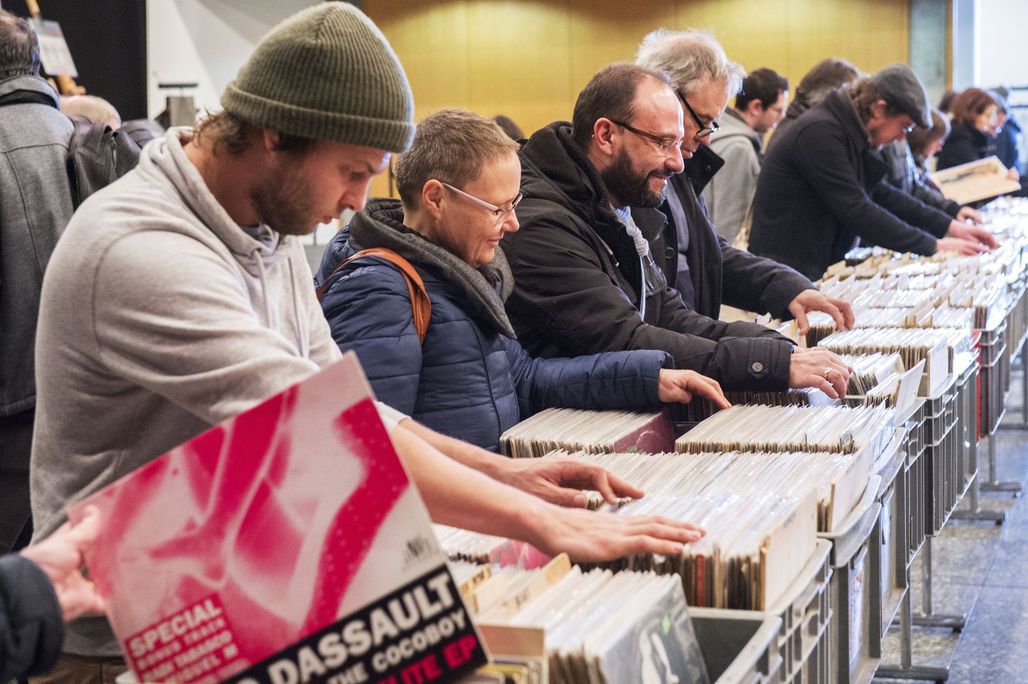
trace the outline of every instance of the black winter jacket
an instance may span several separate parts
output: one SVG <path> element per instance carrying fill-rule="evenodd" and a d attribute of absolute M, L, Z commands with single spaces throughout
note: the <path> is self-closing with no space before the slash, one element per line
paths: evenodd
<path fill-rule="evenodd" d="M 652 268 L 660 284 L 649 288 L 644 303 L 639 300 L 642 264 L 633 244 L 615 215 L 598 171 L 572 139 L 570 123 L 557 122 L 536 132 L 521 150 L 523 199 L 518 211 L 520 230 L 505 237 L 502 245 L 515 277 L 515 287 L 506 308 L 521 341 L 532 355 L 554 357 L 633 349 L 658 349 L 671 353 L 677 367 L 697 370 L 719 381 L 725 389 L 786 389 L 792 345 L 787 339 L 760 325 L 716 321 L 686 308 L 677 291 L 669 287 L 659 266 Z M 666 220 L 658 209 L 633 209 L 632 216 L 659 260 L 665 248 L 660 239 Z"/>
<path fill-rule="evenodd" d="M 674 282 L 680 291 L 688 291 L 690 285 L 683 282 L 686 277 L 690 278 L 694 310 L 706 316 L 718 319 L 722 302 L 737 308 L 786 319 L 792 318 L 786 307 L 801 291 L 815 287 L 811 281 L 793 269 L 773 261 L 733 247 L 715 231 L 700 193 L 710 178 L 722 167 L 723 161 L 710 147 L 700 146 L 693 158 L 686 160 L 684 172 L 672 178 L 668 192 L 676 192 L 684 211 L 689 237 L 687 248 L 681 252 L 673 213 L 666 202 L 660 207 L 669 221 L 663 231 L 664 249 L 659 252 L 664 258 L 663 269 L 669 282 Z M 688 273 L 680 267 L 682 259 L 688 264 Z"/>
<path fill-rule="evenodd" d="M 883 181 L 888 167 L 871 144 L 846 91 L 836 91 L 795 121 L 788 129 L 775 135 L 776 140 L 765 159 L 754 200 L 752 226 L 749 247 L 752 252 L 791 266 L 812 280 L 820 278 L 829 265 L 841 259 L 862 238 L 864 242 L 902 252 L 934 254 L 937 240 L 946 234 L 951 218 L 947 214 L 929 207 Z"/>
<path fill-rule="evenodd" d="M 41 569 L 31 561 L 18 554 L 0 556 L 0 682 L 31 675 L 43 674 L 54 666 L 60 654 L 63 641 L 63 626 L 61 609 L 52 585 Z"/>
<path fill-rule="evenodd" d="M 963 123 L 954 123 L 950 135 L 947 139 L 937 157 L 937 169 L 940 170 L 979 160 L 995 154 L 995 148 L 994 141 L 988 136 L 974 127 Z"/>

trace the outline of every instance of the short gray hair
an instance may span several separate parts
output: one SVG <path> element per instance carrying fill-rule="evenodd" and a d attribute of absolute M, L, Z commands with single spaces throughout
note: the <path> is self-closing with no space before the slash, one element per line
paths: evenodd
<path fill-rule="evenodd" d="M 746 75 L 742 66 L 729 60 L 724 50 L 711 33 L 699 30 L 671 31 L 659 29 L 645 36 L 637 50 L 636 64 L 667 73 L 680 93 L 689 94 L 696 91 L 704 80 L 725 83 L 729 96 L 737 94 Z"/>
<path fill-rule="evenodd" d="M 0 8 L 0 79 L 5 79 L 17 76 L 30 75 L 38 75 L 40 70 L 40 50 L 37 36 L 29 21 L 18 17 Z"/>
<path fill-rule="evenodd" d="M 420 205 L 420 194 L 425 183 L 432 178 L 459 187 L 477 179 L 484 165 L 507 155 L 516 155 L 520 146 L 513 140 L 493 121 L 466 110 L 451 108 L 441 110 L 427 117 L 418 124 L 412 145 L 409 151 L 399 156 L 396 165 L 397 188 L 404 208 L 417 209 Z"/>

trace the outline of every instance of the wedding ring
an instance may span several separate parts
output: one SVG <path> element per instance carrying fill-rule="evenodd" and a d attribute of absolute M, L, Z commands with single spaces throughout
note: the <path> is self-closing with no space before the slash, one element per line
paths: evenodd
<path fill-rule="evenodd" d="M 830 368 L 826 368 L 823 372 L 823 377 L 827 380 L 829 379 L 831 374 L 834 370 Z"/>

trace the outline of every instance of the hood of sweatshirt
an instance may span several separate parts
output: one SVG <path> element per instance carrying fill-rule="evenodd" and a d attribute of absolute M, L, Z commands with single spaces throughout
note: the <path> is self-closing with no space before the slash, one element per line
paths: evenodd
<path fill-rule="evenodd" d="M 351 248 L 355 250 L 377 247 L 386 247 L 396 252 L 412 263 L 430 265 L 441 276 L 461 290 L 476 318 L 490 323 L 502 334 L 514 338 L 515 334 L 503 305 L 513 288 L 513 276 L 502 250 L 497 248 L 492 262 L 476 269 L 445 249 L 427 240 L 420 234 L 403 224 L 403 213 L 401 201 L 393 199 L 371 200 L 364 210 L 355 215 L 349 226 Z"/>

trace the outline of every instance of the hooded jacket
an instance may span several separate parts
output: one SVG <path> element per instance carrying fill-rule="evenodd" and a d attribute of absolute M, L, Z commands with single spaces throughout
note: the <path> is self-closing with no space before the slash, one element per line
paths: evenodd
<path fill-rule="evenodd" d="M 517 207 L 521 230 L 505 237 L 503 248 L 515 277 L 515 288 L 506 307 L 522 343 L 531 354 L 548 357 L 577 355 L 633 349 L 659 349 L 671 353 L 677 367 L 696 370 L 718 380 L 725 389 L 786 389 L 792 346 L 785 338 L 760 325 L 717 321 L 687 309 L 677 291 L 668 286 L 659 264 L 653 267 L 657 280 L 640 299 L 642 264 L 633 242 L 614 213 L 600 174 L 572 138 L 568 122 L 556 122 L 535 133 L 521 149 L 523 202 Z M 667 221 L 658 209 L 636 208 L 631 213 L 657 261 L 666 249 L 660 237 Z"/>
<path fill-rule="evenodd" d="M 763 143 L 762 136 L 751 128 L 734 109 L 727 109 L 721 120 L 721 128 L 709 143 L 710 149 L 724 160 L 724 165 L 716 176 L 712 177 L 701 192 L 717 234 L 732 242 L 741 229 L 752 202 L 761 168 Z"/>
<path fill-rule="evenodd" d="M 44 275 L 51 254 L 73 211 L 71 193 L 65 159 L 73 129 L 73 123 L 59 111 L 58 95 L 48 82 L 37 76 L 26 75 L 0 80 L 0 98 L 18 93 L 39 98 L 39 102 L 0 105 L 0 267 L 0 417 L 31 410 L 35 403 L 34 350 L 41 289 Z"/>
<path fill-rule="evenodd" d="M 326 251 L 316 280 L 320 285 L 328 281 L 321 302 L 334 338 L 342 351 L 355 350 L 378 399 L 442 433 L 497 451 L 500 435 L 521 420 L 545 408 L 557 406 L 588 409 L 651 408 L 661 406 L 657 394 L 658 371 L 671 360 L 665 352 L 643 351 L 610 353 L 566 359 L 532 359 L 516 340 L 502 303 L 514 284 L 502 252 L 498 249 L 492 263 L 477 269 L 403 225 L 403 210 L 398 200 L 375 200 L 355 216 L 348 229 L 337 235 Z M 388 261 L 371 257 L 358 260 L 332 275 L 337 265 L 363 248 L 388 247 L 405 257 L 421 275 L 433 307 L 424 343 L 420 343 L 414 328 L 410 296 L 400 271 Z"/>
<path fill-rule="evenodd" d="M 93 492 L 218 423 L 240 413 L 309 376 L 340 357 L 313 292 L 311 272 L 297 238 L 278 235 L 264 225 L 257 240 L 238 226 L 214 197 L 182 147 L 189 133 L 175 128 L 145 147 L 137 168 L 87 199 L 78 209 L 54 251 L 44 282 L 37 351 L 38 400 L 32 458 L 32 506 L 37 540 L 48 535 L 64 521 L 66 505 Z M 121 653 L 105 618 L 80 618 L 67 626 L 66 653 L 113 656 Z"/>
<path fill-rule="evenodd" d="M 669 221 L 664 231 L 663 267 L 666 279 L 675 283 L 679 292 L 691 292 L 691 303 L 694 310 L 711 318 L 719 318 L 722 302 L 734 307 L 763 314 L 767 313 L 786 320 L 792 317 L 787 307 L 801 291 L 814 288 L 813 283 L 790 267 L 731 246 L 726 239 L 716 233 L 708 217 L 702 197 L 698 195 L 721 168 L 722 159 L 708 147 L 701 145 L 691 159 L 685 160 L 685 170 L 671 179 L 668 191 L 676 193 L 685 215 L 679 218 L 666 201 L 661 208 Z M 683 228 L 679 223 L 683 223 L 688 235 L 683 250 L 681 236 Z"/>
<path fill-rule="evenodd" d="M 865 243 L 903 252 L 934 254 L 936 239 L 944 236 L 952 219 L 943 212 L 931 208 L 883 181 L 888 167 L 871 144 L 848 93 L 838 89 L 773 137 L 776 141 L 765 158 L 753 203 L 753 219 L 749 247 L 751 252 L 791 266 L 811 280 L 819 279 L 830 264 L 841 260 L 860 237 Z"/>

